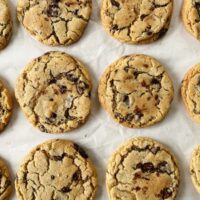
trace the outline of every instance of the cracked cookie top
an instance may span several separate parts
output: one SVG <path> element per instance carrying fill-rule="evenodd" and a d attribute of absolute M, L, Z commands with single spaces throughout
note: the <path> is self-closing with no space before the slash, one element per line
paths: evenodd
<path fill-rule="evenodd" d="M 123 42 L 134 44 L 148 43 L 156 40 L 161 37 L 167 32 L 170 22 L 172 13 L 173 5 L 173 0 L 102 0 L 101 15 L 102 23 L 108 33 L 115 38 Z"/>
<path fill-rule="evenodd" d="M 10 13 L 10 11 L 7 4 L 7 0 L 0 0 L 0 49 L 2 49 L 6 46 L 7 46 L 8 43 L 12 34 L 12 23 Z"/>
<path fill-rule="evenodd" d="M 17 16 L 19 20 L 28 32 L 38 40 L 45 44 L 54 46 L 57 45 L 68 45 L 73 43 L 79 40 L 85 29 L 90 17 L 92 8 L 92 0 L 18 0 L 17 11 Z"/>
<path fill-rule="evenodd" d="M 0 131 L 3 131 L 5 127 L 6 127 L 10 120 L 12 113 L 12 111 L 13 105 L 11 96 L 7 88 L 1 80 L 0 82 Z"/>
<path fill-rule="evenodd" d="M 4 161 L 0 159 L 0 200 L 7 200 L 9 197 L 11 193 L 12 189 L 11 184 L 11 180 L 9 171 Z"/>
<path fill-rule="evenodd" d="M 79 61 L 63 52 L 49 52 L 35 59 L 25 67 L 22 73 L 18 78 L 16 83 L 15 92 L 16 97 L 22 109 L 29 121 L 43 132 L 54 133 L 63 133 L 78 127 L 86 121 L 91 109 L 91 83 L 89 74 L 85 67 Z"/>
<path fill-rule="evenodd" d="M 198 145 L 198 147 L 193 151 L 192 158 L 190 164 L 190 172 L 192 180 L 193 183 L 197 191 L 200 193 L 200 145 Z"/>
<path fill-rule="evenodd" d="M 106 176 L 106 180 L 107 190 L 109 194 L 110 200 L 124 199 L 129 200 L 172 200 L 176 199 L 177 192 L 179 185 L 179 170 L 175 158 L 166 147 L 156 141 L 149 138 L 139 137 L 140 138 L 131 139 L 120 147 L 112 156 L 108 164 Z"/>
<path fill-rule="evenodd" d="M 93 200 L 97 186 L 97 178 L 95 169 L 88 157 L 86 153 L 81 147 L 74 143 L 70 141 L 64 140 L 51 140 L 39 145 L 28 154 L 22 162 L 17 174 L 15 182 L 15 186 L 18 198 L 21 200 L 33 200 L 37 199 L 44 200 L 70 200 L 74 199 L 81 200 Z"/>
<path fill-rule="evenodd" d="M 200 123 L 200 64 L 197 64 L 188 71 L 185 76 L 182 82 L 181 91 L 183 101 L 191 117 L 196 121 Z"/>
<path fill-rule="evenodd" d="M 182 12 L 182 19 L 184 24 L 186 28 L 193 36 L 199 40 L 200 40 L 200 0 L 185 0 L 183 1 Z"/>
<path fill-rule="evenodd" d="M 149 56 L 143 55 L 129 55 L 121 58 L 109 66 L 101 77 L 98 91 L 101 104 L 114 120 L 123 125 L 131 128 L 144 127 L 152 125 L 159 121 L 163 119 L 167 113 L 170 107 L 171 102 L 173 98 L 173 87 L 172 82 L 170 78 L 162 65 L 158 61 L 153 58 Z"/>

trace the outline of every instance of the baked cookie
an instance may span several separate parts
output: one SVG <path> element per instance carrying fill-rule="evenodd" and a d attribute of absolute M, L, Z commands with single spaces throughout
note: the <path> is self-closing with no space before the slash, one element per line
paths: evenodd
<path fill-rule="evenodd" d="M 101 13 L 101 17 L 102 23 L 106 31 L 113 37 L 123 42 L 134 44 L 138 44 L 149 43 L 158 39 L 164 35 L 167 31 L 169 26 L 172 14 L 173 8 L 173 0 L 112 0 L 102 0 Z"/>
<path fill-rule="evenodd" d="M 197 64 L 188 71 L 185 76 L 182 82 L 181 91 L 183 101 L 187 110 L 190 115 L 195 121 L 200 123 L 200 64 Z"/>
<path fill-rule="evenodd" d="M 195 37 L 199 40 L 200 40 L 200 0 L 185 0 L 183 1 L 182 12 L 182 19 L 185 26 L 187 30 L 188 31 Z"/>
<path fill-rule="evenodd" d="M 92 8 L 92 0 L 80 0 L 82 1 L 76 0 L 18 0 L 17 11 L 17 15 L 18 19 L 28 32 L 35 38 L 45 44 L 54 46 L 59 45 L 69 45 L 79 40 L 85 29 L 90 17 Z"/>
<path fill-rule="evenodd" d="M 197 191 L 200 193 L 200 145 L 198 145 L 198 147 L 194 150 L 190 164 L 190 172 L 192 180 L 193 183 Z"/>
<path fill-rule="evenodd" d="M 15 92 L 16 97 L 22 109 L 29 121 L 43 132 L 54 133 L 63 133 L 78 127 L 86 121 L 91 109 L 91 88 L 92 86 L 89 73 L 83 65 L 79 61 L 63 52 L 49 52 L 35 59 L 26 66 L 22 73 L 18 78 L 16 83 Z"/>
<path fill-rule="evenodd" d="M 173 85 L 171 80 L 164 68 L 158 61 L 153 58 L 149 56 L 143 55 L 129 55 L 121 58 L 110 65 L 106 70 L 102 76 L 100 80 L 98 92 L 100 102 L 103 107 L 111 116 L 114 120 L 122 125 L 132 128 L 145 127 L 152 125 L 164 118 L 168 111 L 173 98 Z"/>
<path fill-rule="evenodd" d="M 8 199 L 10 195 L 12 190 L 11 181 L 10 174 L 8 169 L 4 161 L 0 159 L 0 200 L 6 200 Z"/>
<path fill-rule="evenodd" d="M 97 178 L 96 173 L 94 167 L 88 158 L 88 156 L 84 150 L 76 144 L 66 140 L 51 140 L 39 145 L 28 154 L 22 162 L 17 174 L 15 185 L 16 190 L 19 200 L 30 200 L 34 199 L 49 200 L 71 200 L 75 199 L 80 200 L 90 200 L 94 199 L 95 192 L 97 187 Z"/>
<path fill-rule="evenodd" d="M 7 4 L 7 0 L 0 0 L 0 49 L 2 49 L 7 46 L 8 43 L 12 34 L 12 23 L 11 18 L 10 11 Z"/>
<path fill-rule="evenodd" d="M 106 175 L 106 179 L 107 191 L 108 191 L 110 200 L 126 199 L 127 200 L 174 200 L 176 197 L 179 185 L 179 171 L 175 157 L 174 157 L 166 147 L 154 140 L 147 138 L 140 137 L 138 138 L 130 140 L 124 144 L 114 153 L 109 161 Z"/>
<path fill-rule="evenodd" d="M 7 88 L 1 80 L 0 82 L 0 131 L 4 131 L 2 130 L 6 127 L 10 120 L 12 113 L 12 111 L 13 105 L 11 96 Z"/>

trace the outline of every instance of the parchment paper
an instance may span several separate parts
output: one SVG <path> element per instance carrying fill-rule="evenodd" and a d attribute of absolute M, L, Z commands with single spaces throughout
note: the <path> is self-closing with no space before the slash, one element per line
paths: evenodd
<path fill-rule="evenodd" d="M 163 39 L 149 45 L 143 45 L 139 46 L 123 44 L 115 40 L 106 34 L 100 22 L 99 13 L 100 0 L 93 0 L 93 14 L 89 24 L 81 40 L 72 46 L 59 48 L 46 46 L 36 41 L 30 37 L 16 20 L 16 0 L 10 0 L 9 3 L 12 10 L 14 29 L 12 40 L 7 48 L 0 52 L 0 77 L 7 82 L 13 93 L 16 78 L 22 70 L 26 64 L 30 62 L 33 58 L 37 57 L 50 50 L 61 50 L 75 56 L 88 66 L 93 78 L 93 108 L 92 113 L 86 125 L 68 134 L 53 135 L 42 133 L 30 125 L 20 110 L 16 102 L 12 119 L 9 125 L 6 129 L 0 136 L 0 156 L 8 162 L 13 176 L 13 180 L 22 158 L 36 145 L 52 138 L 62 138 L 74 140 L 86 149 L 89 155 L 97 168 L 99 179 L 99 187 L 95 200 L 104 200 L 108 199 L 105 187 L 105 179 L 106 163 L 112 152 L 122 143 L 130 138 L 138 136 L 148 136 L 158 140 L 168 146 L 176 155 L 178 159 L 181 171 L 181 183 L 179 195 L 177 199 L 184 200 L 196 200 L 200 199 L 200 195 L 194 189 L 190 178 L 188 166 L 193 148 L 200 142 L 200 125 L 192 121 L 186 112 L 181 100 L 179 89 L 181 81 L 186 71 L 192 66 L 200 61 L 200 43 L 186 32 L 180 19 L 181 0 L 174 0 L 174 11 L 171 25 L 167 34 Z M 131 53 L 141 53 L 153 56 L 166 66 L 166 68 L 174 82 L 175 92 L 174 100 L 170 111 L 165 120 L 160 123 L 148 128 L 142 129 L 133 129 L 125 128 L 113 122 L 100 106 L 96 94 L 98 79 L 108 65 L 120 57 Z M 17 199 L 13 191 L 12 200 Z"/>

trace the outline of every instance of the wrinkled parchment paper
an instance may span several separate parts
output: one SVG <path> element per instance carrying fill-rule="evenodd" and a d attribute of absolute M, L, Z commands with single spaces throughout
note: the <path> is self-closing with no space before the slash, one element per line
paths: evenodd
<path fill-rule="evenodd" d="M 200 197 L 193 187 L 189 174 L 189 163 L 192 150 L 200 141 L 200 125 L 192 121 L 187 114 L 180 98 L 179 89 L 181 81 L 186 71 L 192 66 L 200 61 L 200 43 L 186 32 L 180 19 L 181 0 L 174 0 L 174 11 L 171 25 L 167 34 L 163 39 L 149 45 L 138 46 L 123 44 L 113 39 L 105 33 L 100 22 L 99 12 L 100 0 L 93 0 L 93 13 L 89 24 L 81 40 L 77 43 L 69 47 L 48 47 L 34 40 L 24 30 L 18 22 L 16 18 L 16 0 L 10 0 L 9 2 L 12 12 L 14 27 L 13 37 L 8 47 L 0 52 L 0 76 L 8 85 L 13 93 L 16 78 L 26 64 L 30 62 L 33 58 L 37 57 L 50 50 L 59 50 L 64 51 L 80 59 L 89 69 L 93 78 L 93 108 L 92 113 L 86 125 L 68 134 L 53 135 L 42 133 L 30 125 L 20 110 L 16 102 L 12 119 L 9 125 L 6 129 L 0 136 L 0 156 L 5 159 L 8 163 L 12 172 L 13 180 L 22 158 L 36 145 L 52 138 L 59 138 L 70 139 L 75 141 L 85 148 L 97 168 L 99 179 L 99 186 L 96 198 L 98 200 L 104 200 L 108 199 L 105 187 L 105 179 L 106 163 L 112 152 L 122 143 L 130 138 L 138 136 L 148 136 L 158 140 L 170 147 L 172 151 L 176 154 L 181 170 L 181 184 L 179 194 L 177 199 L 184 200 L 195 200 L 200 199 Z M 148 128 L 142 129 L 133 129 L 125 128 L 113 122 L 102 109 L 99 104 L 96 94 L 96 90 L 99 77 L 108 65 L 120 57 L 131 53 L 141 53 L 153 56 L 166 66 L 166 68 L 174 82 L 175 90 L 175 97 L 170 111 L 165 120 L 160 123 Z M 14 191 L 11 200 L 17 200 Z"/>

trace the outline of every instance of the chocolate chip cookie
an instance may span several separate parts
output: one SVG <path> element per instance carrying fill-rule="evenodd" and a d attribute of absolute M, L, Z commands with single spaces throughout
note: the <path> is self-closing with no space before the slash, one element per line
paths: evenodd
<path fill-rule="evenodd" d="M 181 89 L 182 99 L 186 108 L 192 119 L 200 123 L 200 64 L 197 64 L 188 71 L 183 79 Z"/>
<path fill-rule="evenodd" d="M 15 185 L 16 190 L 19 200 L 31 200 L 35 199 L 48 200 L 71 200 L 75 199 L 80 200 L 90 200 L 94 199 L 95 192 L 97 187 L 97 178 L 95 170 L 85 151 L 81 147 L 74 143 L 70 141 L 64 140 L 51 140 L 39 145 L 30 152 L 25 158 L 22 162 L 17 174 Z"/>
<path fill-rule="evenodd" d="M 166 199 L 170 200 L 174 200 L 176 197 L 179 185 L 179 171 L 175 157 L 174 157 L 166 147 L 154 140 L 147 138 L 140 137 L 138 138 L 132 139 L 124 144 L 116 151 L 114 153 L 109 161 L 107 169 L 106 178 L 107 191 L 108 191 L 110 200 L 124 199 L 129 200 L 162 200 Z"/>
<path fill-rule="evenodd" d="M 5 127 L 6 127 L 10 120 L 12 113 L 13 104 L 11 96 L 7 88 L 3 82 L 1 80 L 0 82 L 0 131 L 3 131 Z"/>
<path fill-rule="evenodd" d="M 98 90 L 100 103 L 103 107 L 111 116 L 115 121 L 123 125 L 131 128 L 146 127 L 152 125 L 161 120 L 165 117 L 170 107 L 173 97 L 173 85 L 171 80 L 164 68 L 157 60 L 149 56 L 143 55 L 128 55 L 130 56 L 125 56 L 116 61 L 109 66 L 101 77 Z"/>
<path fill-rule="evenodd" d="M 0 200 L 6 200 L 8 199 L 10 195 L 12 190 L 11 181 L 10 174 L 5 162 L 4 161 L 0 159 Z"/>
<path fill-rule="evenodd" d="M 49 52 L 35 59 L 27 65 L 17 80 L 15 90 L 16 97 L 22 109 L 29 121 L 43 132 L 54 133 L 63 133 L 78 127 L 85 122 L 90 113 L 91 107 L 91 88 L 92 86 L 89 73 L 83 65 L 78 60 L 63 52 Z"/>
<path fill-rule="evenodd" d="M 119 41 L 134 44 L 138 44 L 149 43 L 154 41 L 162 37 L 167 32 L 171 19 L 172 12 L 173 8 L 173 0 L 112 0 L 102 0 L 101 13 L 101 17 L 102 23 L 105 29 L 110 35 L 116 39 L 121 40 Z"/>
<path fill-rule="evenodd" d="M 45 44 L 54 46 L 57 45 L 69 45 L 79 40 L 85 29 L 90 17 L 92 8 L 92 0 L 41 0 L 18 0 L 17 11 L 17 15 L 18 19 L 28 32 L 35 38 Z"/>
<path fill-rule="evenodd" d="M 185 0 L 183 1 L 182 12 L 182 19 L 185 26 L 187 30 L 188 31 L 196 38 L 199 40 L 200 40 L 200 0 Z"/>
<path fill-rule="evenodd" d="M 190 172 L 192 180 L 193 183 L 197 191 L 200 193 L 200 180 L 199 182 L 200 178 L 200 145 L 198 145 L 198 146 L 193 152 L 192 158 L 190 164 Z"/>
<path fill-rule="evenodd" d="M 8 43 L 11 37 L 12 33 L 12 22 L 9 8 L 8 7 L 7 0 L 0 0 L 0 49 L 2 49 L 7 46 Z"/>

